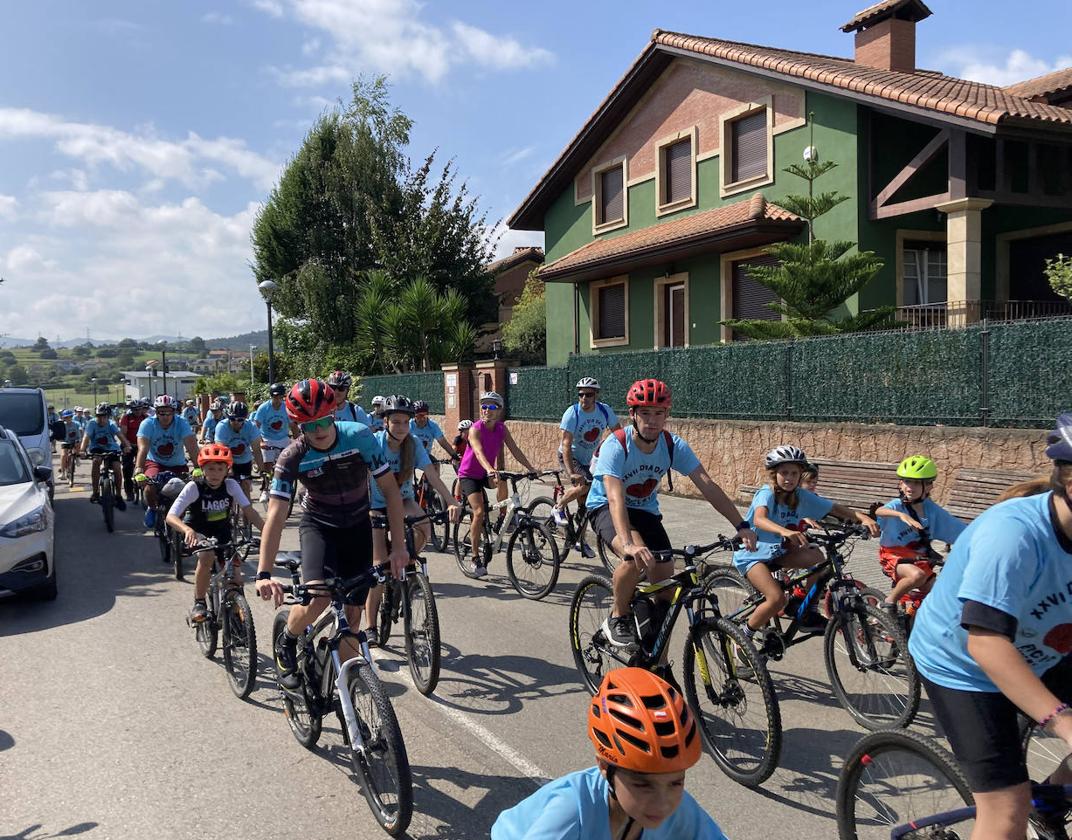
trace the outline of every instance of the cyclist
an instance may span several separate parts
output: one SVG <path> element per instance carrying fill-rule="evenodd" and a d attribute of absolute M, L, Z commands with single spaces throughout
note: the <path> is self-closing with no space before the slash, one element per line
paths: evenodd
<path fill-rule="evenodd" d="M 757 546 L 741 548 L 733 554 L 734 565 L 763 596 L 764 600 L 748 618 L 743 630 L 750 638 L 787 606 L 783 586 L 772 576 L 772 571 L 781 568 L 801 569 L 816 565 L 824 561 L 820 549 L 809 544 L 806 534 L 807 520 L 818 522 L 831 513 L 843 520 L 855 519 L 869 529 L 874 537 L 879 533 L 877 524 L 870 517 L 805 490 L 799 486 L 802 473 L 808 462 L 803 450 L 793 445 L 781 445 L 769 451 L 763 460 L 770 484 L 756 491 L 745 518 L 759 534 Z M 823 632 L 826 622 L 813 606 L 801 619 L 797 627 L 803 632 Z M 805 584 L 805 588 L 813 582 L 810 577 Z"/>
<path fill-rule="evenodd" d="M 593 377 L 582 377 L 576 384 L 578 401 L 565 411 L 560 422 L 561 440 L 557 455 L 559 463 L 571 480 L 573 486 L 563 494 L 557 506 L 553 507 L 552 512 L 556 524 L 563 527 L 567 525 L 566 505 L 577 499 L 583 505 L 592 482 L 590 466 L 593 455 L 607 430 L 615 431 L 621 428 L 618 418 L 607 404 L 597 400 L 602 386 Z"/>
<path fill-rule="evenodd" d="M 925 594 L 932 588 L 936 575 L 932 562 L 930 538 L 953 544 L 967 526 L 930 499 L 931 489 L 938 473 L 936 463 L 928 457 L 917 455 L 905 458 L 898 466 L 899 496 L 874 512 L 881 529 L 879 557 L 884 572 L 894 583 L 884 602 L 884 608 L 894 613 L 901 597 L 916 588 Z"/>
<path fill-rule="evenodd" d="M 201 443 L 211 443 L 215 441 L 214 433 L 215 428 L 222 419 L 224 406 L 221 400 L 217 398 L 210 404 L 210 412 L 206 417 L 202 427 L 201 438 Z"/>
<path fill-rule="evenodd" d="M 336 408 L 336 420 L 359 422 L 367 426 L 370 426 L 370 418 L 363 408 L 356 403 L 348 400 L 348 394 L 352 386 L 352 376 L 348 371 L 336 370 L 327 378 L 327 384 L 334 396 Z"/>
<path fill-rule="evenodd" d="M 817 493 L 818 482 L 819 478 L 819 466 L 813 462 L 808 462 L 803 468 L 800 483 L 800 487 L 812 493 Z"/>
<path fill-rule="evenodd" d="M 1024 837 L 1029 820 L 1030 790 L 1018 724 L 1017 709 L 1072 747 L 1072 662 L 1072 598 L 1068 598 L 1072 550 L 1072 413 L 1063 413 L 1047 438 L 1046 455 L 1054 461 L 1049 492 L 1008 500 L 986 510 L 967 527 L 947 557 L 944 569 L 917 613 L 908 646 L 937 717 L 970 784 L 978 811 L 972 840 Z M 1072 784 L 1072 773 L 1064 762 L 1050 781 L 1056 784 Z"/>
<path fill-rule="evenodd" d="M 232 505 L 237 504 L 249 521 L 259 529 L 263 529 L 263 521 L 235 480 L 227 476 L 232 463 L 232 456 L 229 448 L 215 444 L 207 444 L 199 451 L 197 463 L 203 472 L 203 476 L 187 482 L 169 510 L 166 519 L 167 525 L 183 535 L 186 546 L 191 548 L 209 538 L 215 538 L 218 547 L 231 544 L 232 538 L 229 514 Z M 207 609 L 206 599 L 216 548 L 210 548 L 196 552 L 197 563 L 194 588 L 194 604 L 189 614 L 190 622 L 199 623 L 205 621 Z M 240 563 L 234 566 L 233 580 L 239 585 L 242 581 Z"/>
<path fill-rule="evenodd" d="M 416 504 L 413 479 L 414 470 L 419 469 L 423 471 L 434 490 L 454 508 L 459 507 L 437 474 L 430 470 L 431 462 L 425 448 L 412 432 L 410 422 L 414 413 L 414 406 L 405 396 L 392 395 L 386 398 L 384 409 L 386 427 L 383 431 L 375 433 L 381 460 L 389 465 L 391 472 L 400 487 L 405 516 L 420 516 L 425 512 Z M 366 602 L 367 635 L 370 646 L 378 643 L 377 617 L 383 593 L 383 584 L 370 589 Z M 388 555 L 385 531 L 376 527 L 373 531 L 373 555 L 375 564 L 383 563 Z M 386 513 L 386 501 L 376 485 L 371 483 L 371 514 L 383 517 Z M 422 522 L 414 527 L 414 548 L 419 553 L 430 536 L 428 522 Z"/>
<path fill-rule="evenodd" d="M 120 428 L 128 441 L 136 441 L 138 429 L 146 416 L 141 402 L 137 400 L 130 400 L 126 405 L 126 410 L 119 423 Z M 134 498 L 134 490 L 133 479 L 136 450 L 133 446 L 122 456 L 123 488 L 127 502 L 132 502 Z"/>
<path fill-rule="evenodd" d="M 196 433 L 201 424 L 200 413 L 197 408 L 193 399 L 187 399 L 183 410 L 182 415 L 194 431 Z"/>
<path fill-rule="evenodd" d="M 100 403 L 96 409 L 96 416 L 85 425 L 80 450 L 83 456 L 88 452 L 92 454 L 118 453 L 121 447 L 123 454 L 130 449 L 130 444 L 119 427 L 110 418 L 110 406 L 106 403 Z M 93 490 L 89 502 L 96 503 L 100 500 L 97 492 L 101 461 L 95 458 L 92 463 L 91 485 Z M 122 477 L 120 459 L 115 459 L 111 465 L 116 488 L 122 487 Z M 126 503 L 117 491 L 115 499 L 115 508 L 121 511 L 126 510 Z"/>
<path fill-rule="evenodd" d="M 739 513 L 722 489 L 713 481 L 687 443 L 664 429 L 672 404 L 670 388 L 662 381 L 650 378 L 635 381 L 626 395 L 632 427 L 613 433 L 599 449 L 592 468 L 593 482 L 587 501 L 591 522 L 604 541 L 623 561 L 613 573 L 613 610 L 603 625 L 603 631 L 609 642 L 617 646 L 630 646 L 637 641 L 628 603 L 643 573 L 652 584 L 666 579 L 673 574 L 673 563 L 658 563 L 652 552 L 672 548 L 662 524 L 658 500 L 660 479 L 672 469 L 692 480 L 711 506 L 731 523 L 737 522 L 737 536 L 754 548 L 756 537 L 748 522 L 739 520 Z"/>
<path fill-rule="evenodd" d="M 468 419 L 463 419 L 457 425 L 457 434 L 453 441 L 453 448 L 456 458 L 460 459 L 464 456 L 469 444 L 469 433 L 473 423 Z"/>
<path fill-rule="evenodd" d="M 259 596 L 280 606 L 284 595 L 281 585 L 270 577 L 292 496 L 299 480 L 307 487 L 299 531 L 302 560 L 301 572 L 304 583 L 319 583 L 332 574 L 349 579 L 372 566 L 372 539 L 368 494 L 370 474 L 385 499 L 393 547 L 388 557 L 393 575 L 400 576 L 409 560 L 405 545 L 402 496 L 397 481 L 381 458 L 377 440 L 368 428 L 359 423 L 335 422 L 335 400 L 325 382 L 313 379 L 295 383 L 285 399 L 288 415 L 302 433 L 276 460 L 267 517 L 262 533 L 256 588 Z M 328 597 L 317 597 L 308 604 L 292 606 L 274 655 L 282 686 L 293 689 L 300 685 L 296 667 L 296 640 L 329 603 Z M 368 590 L 350 593 L 346 606 L 347 618 L 352 627 L 360 627 L 361 612 Z M 347 640 L 342 654 L 348 659 L 361 652 Z"/>
<path fill-rule="evenodd" d="M 274 383 L 269 390 L 270 399 L 259 406 L 253 416 L 253 420 L 260 432 L 261 439 L 260 446 L 265 470 L 271 470 L 278 454 L 289 445 L 291 438 L 296 432 L 286 413 L 282 402 L 288 388 L 282 383 Z M 262 503 L 267 501 L 266 489 L 259 498 Z"/>
<path fill-rule="evenodd" d="M 265 469 L 260 443 L 260 435 L 255 424 L 249 418 L 249 407 L 243 402 L 233 402 L 227 407 L 226 422 L 218 423 L 214 431 L 214 443 L 230 448 L 232 459 L 232 476 L 240 483 L 245 494 L 250 496 L 252 471 L 255 463 L 259 473 Z"/>
<path fill-rule="evenodd" d="M 487 502 L 483 489 L 498 487 L 499 478 L 496 465 L 503 451 L 504 444 L 529 473 L 537 472 L 518 447 L 502 419 L 504 403 L 501 395 L 493 391 L 481 393 L 480 408 L 481 419 L 472 425 L 469 432 L 469 444 L 458 469 L 459 490 L 472 510 L 470 537 L 471 549 L 475 564 L 474 576 L 480 578 L 487 574 L 486 566 L 482 563 L 480 547 Z"/>
<path fill-rule="evenodd" d="M 137 432 L 138 448 L 134 472 L 135 480 L 143 481 L 154 478 L 161 472 L 167 471 L 183 478 L 188 472 L 186 457 L 196 464 L 198 453 L 195 437 L 188 423 L 181 417 L 176 416 L 176 401 L 166 393 L 154 399 L 155 416 L 144 419 Z M 145 528 L 154 528 L 157 491 L 154 484 L 150 483 L 145 488 L 146 512 L 143 521 Z"/>
<path fill-rule="evenodd" d="M 61 439 L 61 480 L 74 474 L 76 463 L 76 453 L 82 436 L 81 429 L 74 419 L 74 411 L 66 408 L 60 415 L 61 421 L 64 425 L 64 433 Z"/>
<path fill-rule="evenodd" d="M 429 404 L 424 400 L 417 400 L 412 403 L 414 414 L 410 424 L 410 432 L 422 445 L 427 454 L 431 457 L 434 444 L 438 441 L 443 450 L 447 452 L 451 460 L 456 460 L 457 456 L 454 449 L 447 440 L 440 426 L 429 417 Z M 439 476 L 439 464 L 430 461 L 429 470 Z"/>
<path fill-rule="evenodd" d="M 701 757 L 700 734 L 695 720 L 680 693 L 673 686 L 646 670 L 632 667 L 613 670 L 604 676 L 598 692 L 588 702 L 588 734 L 596 753 L 597 766 L 553 780 L 511 809 L 502 812 L 491 829 L 491 840 L 587 840 L 591 838 L 660 840 L 728 840 L 719 827 L 684 788 L 686 773 Z"/>
<path fill-rule="evenodd" d="M 381 431 L 384 427 L 383 410 L 385 402 L 385 397 L 381 395 L 375 395 L 371 402 L 371 414 L 367 415 L 369 419 L 369 427 L 374 431 Z"/>

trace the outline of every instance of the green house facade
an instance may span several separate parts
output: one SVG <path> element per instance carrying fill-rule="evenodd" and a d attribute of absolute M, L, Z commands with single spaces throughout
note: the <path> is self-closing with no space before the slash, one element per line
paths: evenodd
<path fill-rule="evenodd" d="M 544 231 L 548 364 L 562 364 L 569 355 L 696 345 L 735 340 L 720 320 L 773 317 L 770 292 L 749 278 L 748 265 L 767 260 L 766 246 L 806 236 L 804 223 L 778 204 L 786 194 L 806 191 L 806 183 L 782 170 L 810 155 L 839 164 L 816 185 L 851 197 L 815 223 L 816 237 L 852 241 L 883 258 L 885 267 L 848 306 L 851 312 L 894 304 L 903 320 L 921 325 L 954 326 L 986 318 L 1042 317 L 1068 313 L 1068 304 L 1051 292 L 1042 272 L 1046 257 L 1072 252 L 1072 69 L 1001 89 L 915 68 L 915 27 L 931 13 L 920 0 L 886 0 L 860 13 L 842 29 L 856 36 L 853 60 L 659 31 L 508 221 L 512 228 Z"/>

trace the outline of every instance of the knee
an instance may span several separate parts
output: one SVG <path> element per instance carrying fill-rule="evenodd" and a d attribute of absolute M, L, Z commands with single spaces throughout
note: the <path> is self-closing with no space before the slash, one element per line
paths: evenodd
<path fill-rule="evenodd" d="M 788 599 L 785 592 L 779 589 L 777 592 L 771 592 L 765 596 L 765 602 L 769 605 L 775 607 L 780 610 L 786 606 Z"/>

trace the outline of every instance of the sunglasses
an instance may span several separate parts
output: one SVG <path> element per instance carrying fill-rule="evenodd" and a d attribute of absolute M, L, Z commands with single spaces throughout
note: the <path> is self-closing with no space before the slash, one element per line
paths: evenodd
<path fill-rule="evenodd" d="M 481 410 L 491 411 L 500 409 L 501 407 L 497 404 L 481 404 L 480 406 Z"/>
<path fill-rule="evenodd" d="M 170 417 L 174 415 L 174 412 L 171 410 L 157 410 L 156 414 L 159 417 Z"/>
<path fill-rule="evenodd" d="M 329 385 L 328 387 L 332 390 L 338 392 L 346 392 L 349 390 L 349 386 L 343 386 Z"/>
<path fill-rule="evenodd" d="M 329 428 L 334 422 L 335 417 L 328 415 L 317 420 L 299 424 L 300 428 L 303 432 L 310 432 L 318 430 L 323 430 Z"/>
<path fill-rule="evenodd" d="M 596 392 L 578 392 L 578 396 L 583 398 L 586 397 L 595 397 L 599 394 Z"/>

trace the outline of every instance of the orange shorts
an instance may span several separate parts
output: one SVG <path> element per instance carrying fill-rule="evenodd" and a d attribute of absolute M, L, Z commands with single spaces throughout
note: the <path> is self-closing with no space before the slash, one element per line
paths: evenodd
<path fill-rule="evenodd" d="M 906 564 L 913 565 L 925 572 L 928 578 L 933 577 L 935 573 L 931 562 L 921 558 L 919 551 L 908 546 L 893 546 L 891 547 L 881 547 L 879 553 L 880 562 L 884 573 L 893 580 L 897 581 L 896 567 L 900 564 Z"/>

